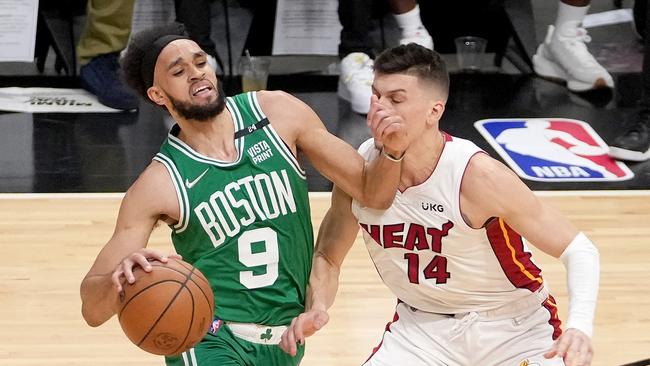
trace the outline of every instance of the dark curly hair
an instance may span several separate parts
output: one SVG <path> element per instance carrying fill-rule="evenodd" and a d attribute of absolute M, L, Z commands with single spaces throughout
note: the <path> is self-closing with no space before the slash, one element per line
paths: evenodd
<path fill-rule="evenodd" d="M 431 82 L 442 90 L 445 96 L 448 96 L 449 84 L 449 77 L 445 62 L 437 52 L 414 43 L 410 43 L 385 50 L 378 56 L 374 62 L 374 70 L 380 74 L 403 74 L 412 75 L 422 80 L 426 80 Z"/>
<path fill-rule="evenodd" d="M 155 105 L 148 97 L 147 92 L 148 87 L 143 79 L 142 74 L 143 60 L 147 51 L 151 50 L 154 42 L 159 38 L 166 35 L 175 35 L 188 36 L 183 24 L 177 23 L 172 23 L 166 25 L 158 26 L 146 29 L 133 35 L 123 55 L 120 60 L 121 72 L 122 77 L 128 86 L 130 87 L 146 100 Z"/>

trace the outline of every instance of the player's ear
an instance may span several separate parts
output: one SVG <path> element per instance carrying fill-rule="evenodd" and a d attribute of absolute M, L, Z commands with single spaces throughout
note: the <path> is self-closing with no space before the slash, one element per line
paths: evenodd
<path fill-rule="evenodd" d="M 445 108 L 445 104 L 442 100 L 437 100 L 432 103 L 428 111 L 427 118 L 427 124 L 433 124 L 433 123 L 437 124 L 444 112 Z"/>
<path fill-rule="evenodd" d="M 165 101 L 164 95 L 161 90 L 157 87 L 153 86 L 147 89 L 147 95 L 151 101 L 161 106 L 164 105 L 164 99 Z"/>

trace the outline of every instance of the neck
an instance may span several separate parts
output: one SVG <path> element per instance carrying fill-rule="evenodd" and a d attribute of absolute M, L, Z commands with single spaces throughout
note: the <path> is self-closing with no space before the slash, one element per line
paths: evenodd
<path fill-rule="evenodd" d="M 208 121 L 200 121 L 183 119 L 176 115 L 174 116 L 180 127 L 181 131 L 178 137 L 196 151 L 201 154 L 222 161 L 233 161 L 238 158 L 238 153 L 235 147 L 234 140 L 234 131 L 233 119 L 229 111 L 226 107 L 223 112 Z"/>
<path fill-rule="evenodd" d="M 436 167 L 441 155 L 445 141 L 443 133 L 436 128 L 424 133 L 422 137 L 411 143 L 405 154 L 402 164 L 402 177 L 400 183 L 400 189 L 403 190 L 407 188 L 421 184 L 429 178 Z"/>

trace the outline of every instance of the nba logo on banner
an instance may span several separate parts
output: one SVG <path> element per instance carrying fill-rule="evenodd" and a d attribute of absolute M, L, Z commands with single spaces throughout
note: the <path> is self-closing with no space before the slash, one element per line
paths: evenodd
<path fill-rule="evenodd" d="M 617 181 L 631 179 L 634 175 L 625 164 L 614 160 L 608 156 L 608 147 L 590 125 L 582 121 L 558 118 L 540 119 L 488 119 L 475 122 L 475 127 L 516 173 L 523 178 L 536 181 Z"/>

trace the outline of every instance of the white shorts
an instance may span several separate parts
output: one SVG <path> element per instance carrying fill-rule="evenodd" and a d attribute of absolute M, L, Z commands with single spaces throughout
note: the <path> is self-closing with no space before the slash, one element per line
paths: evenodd
<path fill-rule="evenodd" d="M 387 366 L 398 365 L 421 366 L 472 366 L 476 365 L 487 366 L 565 366 L 562 358 L 546 359 L 542 355 L 547 352 L 561 332 L 554 299 L 543 290 L 539 293 L 531 294 L 529 298 L 511 303 L 491 311 L 463 313 L 452 315 L 432 313 L 421 311 L 401 302 L 397 306 L 394 321 L 388 324 L 381 343 L 363 366 Z"/>

